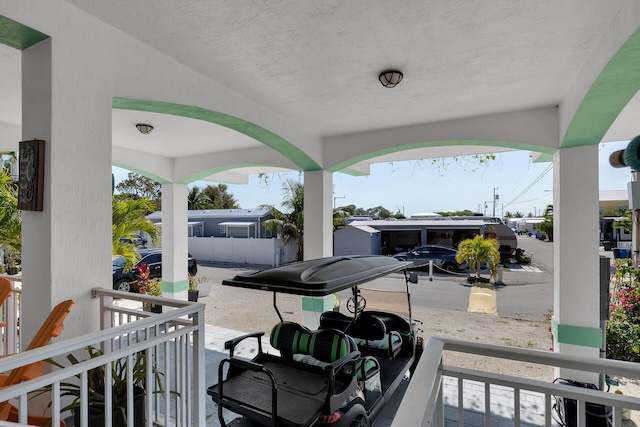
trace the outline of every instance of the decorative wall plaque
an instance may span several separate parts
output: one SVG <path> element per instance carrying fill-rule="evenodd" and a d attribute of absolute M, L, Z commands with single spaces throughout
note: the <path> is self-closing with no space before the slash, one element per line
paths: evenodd
<path fill-rule="evenodd" d="M 42 211 L 43 207 L 44 177 L 44 140 L 19 141 L 19 175 L 18 208 L 23 210 Z"/>

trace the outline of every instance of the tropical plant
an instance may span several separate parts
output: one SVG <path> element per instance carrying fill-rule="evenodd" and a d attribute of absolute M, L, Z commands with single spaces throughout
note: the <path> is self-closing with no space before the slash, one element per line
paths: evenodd
<path fill-rule="evenodd" d="M 209 209 L 235 209 L 239 208 L 237 202 L 232 194 L 228 193 L 228 186 L 225 184 L 218 184 L 217 186 L 209 185 L 206 186 L 203 191 L 204 195 L 209 199 L 210 203 L 204 208 Z"/>
<path fill-rule="evenodd" d="M 0 170 L 0 249 L 5 252 L 8 263 L 8 267 L 15 267 L 15 260 L 20 255 L 22 239 L 21 232 L 21 212 L 18 208 L 18 201 L 17 188 L 8 170 L 4 168 Z"/>
<path fill-rule="evenodd" d="M 283 212 L 272 206 L 268 206 L 272 211 L 273 218 L 263 222 L 263 226 L 274 234 L 278 234 L 286 244 L 297 243 L 296 261 L 303 261 L 303 247 L 304 239 L 303 234 L 304 192 L 304 187 L 301 182 L 290 179 L 284 182 L 283 187 L 284 197 L 280 207 L 287 209 Z"/>
<path fill-rule="evenodd" d="M 137 282 L 138 290 L 139 293 L 143 293 L 152 296 L 162 296 L 161 280 L 157 278 L 150 278 L 150 272 L 148 263 L 143 263 L 143 264 L 136 266 L 137 274 L 139 278 Z"/>
<path fill-rule="evenodd" d="M 147 199 L 152 201 L 156 206 L 156 210 L 161 209 L 161 190 L 162 186 L 160 183 L 142 175 L 137 174 L 133 172 L 129 172 L 127 178 L 119 183 L 115 187 L 119 192 L 119 194 L 115 195 L 116 199 L 121 200 L 133 198 L 134 199 Z"/>
<path fill-rule="evenodd" d="M 546 235 L 549 241 L 553 241 L 553 206 L 548 204 L 544 211 L 543 215 L 544 221 L 537 226 L 538 230 Z"/>
<path fill-rule="evenodd" d="M 193 186 L 189 191 L 187 198 L 187 204 L 189 210 L 194 210 L 205 209 L 211 205 L 211 201 L 207 195 L 203 192 L 201 188 L 197 186 Z"/>
<path fill-rule="evenodd" d="M 189 286 L 187 291 L 192 292 L 198 291 L 199 285 L 208 281 L 209 279 L 206 277 L 197 277 L 190 275 L 188 277 Z"/>
<path fill-rule="evenodd" d="M 633 232 L 633 214 L 631 210 L 628 210 L 624 212 L 624 214 L 625 220 L 615 221 L 614 220 L 613 227 L 617 229 L 621 229 L 628 234 L 632 234 Z"/>
<path fill-rule="evenodd" d="M 127 357 L 111 362 L 112 392 L 112 408 L 121 414 L 122 419 L 126 421 L 127 403 Z M 90 414 L 104 414 L 105 407 L 106 375 L 105 365 L 101 365 L 89 371 L 87 376 L 88 396 L 88 405 Z M 139 352 L 133 358 L 133 363 L 131 380 L 134 387 L 134 399 L 146 395 L 145 389 L 147 374 L 147 352 Z M 75 413 L 80 410 L 82 393 L 80 383 L 64 382 L 60 384 L 61 397 L 69 397 L 74 399 L 67 405 L 60 412 L 71 411 Z M 154 362 L 152 366 L 152 377 L 155 383 L 155 393 L 164 394 L 161 379 L 163 374 L 159 372 Z M 104 355 L 102 351 L 89 345 L 86 349 L 90 359 Z M 73 354 L 67 354 L 66 359 L 72 365 L 76 365 L 82 362 Z M 65 368 L 63 364 L 49 358 L 47 362 L 59 368 Z M 51 386 L 40 390 L 38 395 L 51 391 Z M 81 374 L 75 376 L 80 380 Z M 140 422 L 136 419 L 136 426 Z"/>
<path fill-rule="evenodd" d="M 458 251 L 456 255 L 456 261 L 461 264 L 465 262 L 469 264 L 471 271 L 477 273 L 477 278 L 480 278 L 481 267 L 483 263 L 487 264 L 491 273 L 492 278 L 497 272 L 497 266 L 500 261 L 499 242 L 493 238 L 486 238 L 481 235 L 476 235 L 474 238 L 461 241 L 458 246 Z"/>
<path fill-rule="evenodd" d="M 616 271 L 611 280 L 612 290 L 610 297 L 610 314 L 606 330 L 606 358 L 635 362 L 640 362 L 640 289 L 639 285 L 640 269 L 633 267 L 631 259 L 615 259 Z"/>
<path fill-rule="evenodd" d="M 155 210 L 155 205 L 149 199 L 133 199 L 117 200 L 114 198 L 112 202 L 112 247 L 113 255 L 121 255 L 126 260 L 125 271 L 129 271 L 140 258 L 135 246 L 132 242 L 139 232 L 143 232 L 149 235 L 155 246 L 160 236 L 160 230 L 154 223 L 145 218 L 147 215 Z"/>

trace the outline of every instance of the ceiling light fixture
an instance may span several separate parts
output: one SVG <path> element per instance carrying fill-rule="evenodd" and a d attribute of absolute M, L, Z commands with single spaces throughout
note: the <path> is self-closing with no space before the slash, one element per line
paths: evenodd
<path fill-rule="evenodd" d="M 154 129 L 155 128 L 151 125 L 147 124 L 136 124 L 136 127 L 141 134 L 147 135 L 151 133 Z"/>
<path fill-rule="evenodd" d="M 386 70 L 379 74 L 378 78 L 382 85 L 387 88 L 392 88 L 396 86 L 401 82 L 403 77 L 403 73 L 397 70 Z"/>

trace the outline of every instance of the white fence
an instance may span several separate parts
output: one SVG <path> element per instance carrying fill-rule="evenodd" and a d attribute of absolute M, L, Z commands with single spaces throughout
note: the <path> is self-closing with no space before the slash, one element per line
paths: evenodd
<path fill-rule="evenodd" d="M 89 391 L 89 379 L 111 385 L 123 380 L 126 391 L 126 420 L 136 420 L 135 426 L 205 426 L 205 396 L 204 305 L 202 304 L 94 288 L 92 296 L 99 299 L 102 315 L 102 331 L 70 339 L 0 359 L 0 372 L 8 372 L 31 363 L 42 363 L 48 373 L 13 386 L 0 389 L 0 402 L 11 401 L 17 409 L 16 421 L 27 425 L 28 415 L 51 416 L 52 425 L 60 425 L 60 420 L 73 415 L 65 408 L 76 396 L 78 404 L 75 426 L 89 426 L 89 398 L 95 399 L 97 393 Z M 111 410 L 116 397 L 111 387 L 104 387 L 104 425 L 113 425 L 117 415 Z M 134 405 L 134 376 L 143 373 L 145 417 L 138 415 L 139 398 Z M 163 305 L 165 312 L 154 314 L 141 310 L 144 302 Z M 88 348 L 101 350 L 89 358 Z M 50 360 L 57 362 L 64 368 L 55 368 Z M 68 355 L 75 357 L 75 363 L 68 359 Z M 0 422 L 5 426 L 13 423 Z"/>
<path fill-rule="evenodd" d="M 285 245 L 282 239 L 244 238 L 195 237 L 189 237 L 189 252 L 198 260 L 226 263 L 234 263 L 260 265 L 276 266 L 294 261 L 297 249 L 296 245 Z"/>
<path fill-rule="evenodd" d="M 442 338 L 431 337 L 427 345 L 394 419 L 392 427 L 442 426 L 447 425 L 484 425 L 488 427 L 501 424 L 504 420 L 495 412 L 507 408 L 507 422 L 515 426 L 525 425 L 558 426 L 553 407 L 557 397 L 576 400 L 577 410 L 577 427 L 585 427 L 587 422 L 585 417 L 587 403 L 604 405 L 605 412 L 611 413 L 612 426 L 622 426 L 622 409 L 640 410 L 640 398 L 596 390 L 448 366 L 442 364 L 443 351 L 463 352 L 470 355 L 495 357 L 497 365 L 503 359 L 578 370 L 632 379 L 640 379 L 640 364 L 619 361 L 572 356 L 565 354 Z M 538 398 L 540 404 L 532 405 L 525 417 L 526 400 L 525 396 Z M 493 393 L 497 387 L 508 393 Z M 469 420 L 473 416 L 483 418 L 483 422 L 478 420 Z M 536 420 L 526 419 L 529 414 L 535 415 Z M 464 386 L 473 381 L 473 387 Z"/>

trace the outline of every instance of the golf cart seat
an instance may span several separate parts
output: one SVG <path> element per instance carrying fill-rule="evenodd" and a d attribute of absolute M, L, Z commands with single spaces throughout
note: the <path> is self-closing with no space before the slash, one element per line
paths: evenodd
<path fill-rule="evenodd" d="M 281 355 L 270 354 L 262 351 L 260 345 L 257 356 L 250 362 L 233 356 L 222 361 L 219 367 L 219 378 L 226 378 L 207 390 L 215 402 L 262 425 L 284 425 L 292 427 L 308 427 L 314 424 L 322 414 L 331 414 L 339 409 L 357 388 L 356 364 L 360 359 L 360 352 L 351 350 L 351 345 L 346 335 L 338 330 L 324 330 L 312 331 L 301 325 L 291 322 L 281 322 L 274 326 L 270 336 L 270 343 Z M 295 360 L 294 354 L 310 355 L 324 363 L 316 366 Z M 244 335 L 224 344 L 230 351 L 243 340 L 252 337 L 260 337 L 262 333 Z M 223 372 L 225 364 L 229 367 L 229 374 L 225 376 Z"/>
<path fill-rule="evenodd" d="M 271 345 L 281 352 L 281 357 L 287 358 L 310 365 L 324 368 L 347 354 L 358 351 L 358 346 L 353 338 L 336 329 L 325 328 L 312 331 L 305 327 L 295 323 L 287 322 L 282 322 L 273 327 L 270 338 Z M 363 356 L 356 361 L 356 377 L 358 381 L 370 379 L 380 371 L 380 364 L 376 358 L 369 356 Z"/>
<path fill-rule="evenodd" d="M 334 328 L 345 332 L 354 339 L 359 349 L 366 355 L 378 355 L 390 358 L 397 356 L 402 347 L 402 336 L 396 331 L 388 329 L 383 319 L 366 311 L 359 314 L 354 322 L 352 317 L 343 314 L 338 312 L 328 311 L 320 314 L 320 328 Z"/>

